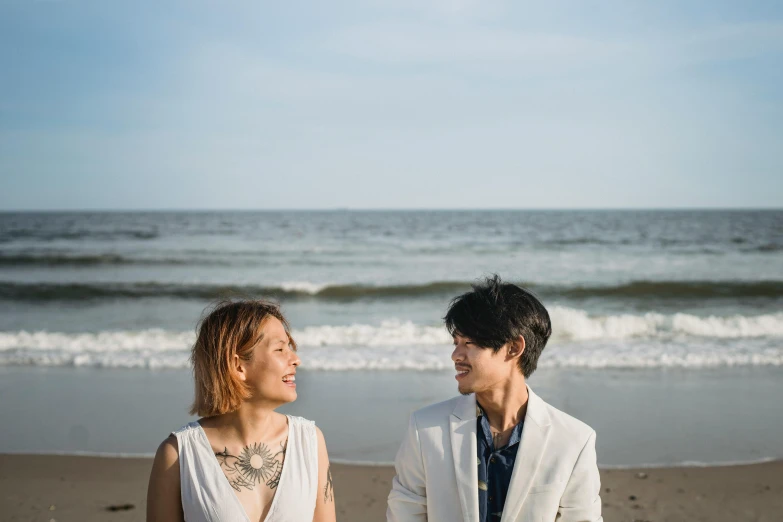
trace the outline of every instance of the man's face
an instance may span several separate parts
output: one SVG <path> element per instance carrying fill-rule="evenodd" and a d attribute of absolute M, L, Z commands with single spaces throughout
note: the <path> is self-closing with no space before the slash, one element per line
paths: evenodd
<path fill-rule="evenodd" d="M 457 373 L 455 377 L 458 383 L 458 391 L 462 394 L 477 393 L 504 386 L 512 376 L 512 372 L 517 371 L 516 360 L 508 357 L 508 346 L 504 346 L 496 353 L 490 348 L 480 347 L 470 339 L 456 334 L 453 338 L 454 344 L 454 350 L 451 357 L 454 362 Z"/>

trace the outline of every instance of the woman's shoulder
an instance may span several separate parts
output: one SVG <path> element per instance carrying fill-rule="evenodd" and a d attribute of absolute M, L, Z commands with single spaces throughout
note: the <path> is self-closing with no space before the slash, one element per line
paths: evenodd
<path fill-rule="evenodd" d="M 179 458 L 179 445 L 177 437 L 172 433 L 171 435 L 161 442 L 157 449 L 154 459 L 154 467 L 162 467 L 166 468 L 174 464 L 176 464 Z"/>
<path fill-rule="evenodd" d="M 315 422 L 311 420 L 307 419 L 303 417 L 292 415 L 286 415 L 291 423 L 296 426 L 310 426 L 315 427 Z"/>
<path fill-rule="evenodd" d="M 178 456 L 180 443 L 180 439 L 200 428 L 199 422 L 195 421 L 186 424 L 176 430 L 171 432 L 168 437 L 161 442 L 156 453 L 156 459 L 162 459 L 166 461 L 176 460 Z"/>
<path fill-rule="evenodd" d="M 320 428 L 316 425 L 314 421 L 298 416 L 287 415 L 291 424 L 291 430 L 298 434 L 299 440 L 305 440 L 309 441 L 308 444 L 313 444 L 319 447 L 325 445 L 325 441 L 324 436 Z"/>
<path fill-rule="evenodd" d="M 287 416 L 291 425 L 291 430 L 300 434 L 307 439 L 316 440 L 321 444 L 324 438 L 322 431 L 318 427 L 313 420 L 298 416 L 288 415 Z"/>
<path fill-rule="evenodd" d="M 201 428 L 199 421 L 194 421 L 184 425 L 176 430 L 171 432 L 170 437 L 174 437 L 176 439 L 183 435 L 193 432 Z"/>

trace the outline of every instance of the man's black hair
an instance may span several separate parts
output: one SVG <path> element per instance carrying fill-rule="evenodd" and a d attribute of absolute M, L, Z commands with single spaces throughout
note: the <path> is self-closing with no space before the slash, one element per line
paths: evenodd
<path fill-rule="evenodd" d="M 504 283 L 497 274 L 471 286 L 473 290 L 457 297 L 452 300 L 444 320 L 450 334 L 466 337 L 481 347 L 490 348 L 496 353 L 507 343 L 521 336 L 525 339 L 525 349 L 519 360 L 520 369 L 526 378 L 530 376 L 536 368 L 538 360 L 552 332 L 549 314 L 541 302 L 530 292 L 514 284 Z"/>

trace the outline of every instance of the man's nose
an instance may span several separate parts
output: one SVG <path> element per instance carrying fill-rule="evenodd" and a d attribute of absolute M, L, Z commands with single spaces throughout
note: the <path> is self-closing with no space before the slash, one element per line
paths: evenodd
<path fill-rule="evenodd" d="M 455 345 L 454 349 L 451 355 L 451 359 L 455 362 L 457 362 L 463 358 L 463 354 L 461 349 L 460 349 L 459 345 Z"/>

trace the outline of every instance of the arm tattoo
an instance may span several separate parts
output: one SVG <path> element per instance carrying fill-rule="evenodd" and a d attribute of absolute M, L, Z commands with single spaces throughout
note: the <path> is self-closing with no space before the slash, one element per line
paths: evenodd
<path fill-rule="evenodd" d="M 327 479 L 326 484 L 324 490 L 324 502 L 334 501 L 334 492 L 332 476 L 331 471 L 331 464 L 327 471 Z"/>
<path fill-rule="evenodd" d="M 287 439 L 281 445 L 281 450 L 273 454 L 266 444 L 258 443 L 244 447 L 239 457 L 228 454 L 227 447 L 223 452 L 215 453 L 221 468 L 233 489 L 239 492 L 243 488 L 253 490 L 256 484 L 263 482 L 271 489 L 275 489 L 279 483 L 286 451 Z"/>

